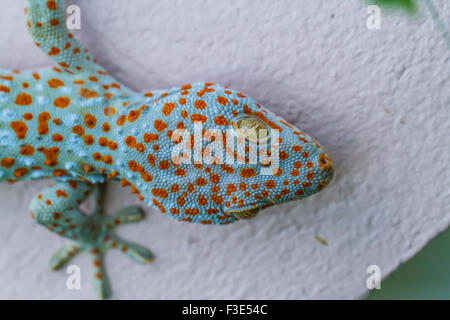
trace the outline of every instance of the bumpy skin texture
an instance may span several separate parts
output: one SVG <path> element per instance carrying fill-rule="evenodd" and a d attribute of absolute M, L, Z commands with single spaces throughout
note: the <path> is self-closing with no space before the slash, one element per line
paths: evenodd
<path fill-rule="evenodd" d="M 114 227 L 123 223 L 138 221 L 144 216 L 137 207 L 127 208 L 112 216 L 103 215 L 101 202 L 105 180 L 116 180 L 127 186 L 143 200 L 163 213 L 178 220 L 206 224 L 228 224 L 236 221 L 244 214 L 275 204 L 306 197 L 322 189 L 331 181 L 333 171 L 329 155 L 315 140 L 241 93 L 213 83 L 191 84 L 165 91 L 160 90 L 146 93 L 136 93 L 114 80 L 65 28 L 64 1 L 28 0 L 26 11 L 28 29 L 38 47 L 54 61 L 55 67 L 33 71 L 21 71 L 0 70 L 0 181 L 15 181 L 54 177 L 58 182 L 35 197 L 29 207 L 34 220 L 72 241 L 51 259 L 51 268 L 58 269 L 78 251 L 88 251 L 93 257 L 94 285 L 101 298 L 110 296 L 110 288 L 102 266 L 102 257 L 109 248 L 117 248 L 139 262 L 149 262 L 152 258 L 151 253 L 141 246 L 118 239 L 113 233 Z M 189 150 L 195 147 L 190 134 L 185 141 L 173 136 L 178 128 L 195 133 L 194 123 L 202 123 L 204 129 L 214 129 L 218 134 L 211 140 L 226 145 L 226 131 L 242 116 L 253 116 L 263 121 L 268 128 L 279 131 L 279 167 L 269 175 L 261 175 L 262 163 L 245 164 L 178 163 L 172 159 L 172 149 L 183 142 Z M 94 198 L 97 202 L 92 215 L 86 215 L 78 207 L 91 192 L 95 192 Z M 205 156 L 212 152 L 205 142 L 200 148 Z M 236 161 L 236 152 L 228 151 Z"/>

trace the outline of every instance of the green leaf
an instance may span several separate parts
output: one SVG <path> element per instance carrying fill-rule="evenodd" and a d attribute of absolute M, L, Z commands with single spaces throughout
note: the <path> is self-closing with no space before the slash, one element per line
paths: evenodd
<path fill-rule="evenodd" d="M 398 9 L 402 9 L 409 13 L 415 13 L 417 10 L 417 5 L 415 0 L 372 0 L 371 2 L 376 5 L 380 5 L 378 6 L 383 7 Z"/>

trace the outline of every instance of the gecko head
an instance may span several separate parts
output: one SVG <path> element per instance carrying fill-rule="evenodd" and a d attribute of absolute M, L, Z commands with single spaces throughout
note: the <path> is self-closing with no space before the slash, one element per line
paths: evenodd
<path fill-rule="evenodd" d="M 234 115 L 230 122 L 230 126 L 234 128 L 240 138 L 244 139 L 246 146 L 260 147 L 265 144 L 267 149 L 258 150 L 258 161 L 255 165 L 242 164 L 236 167 L 236 172 L 233 178 L 234 183 L 226 186 L 235 192 L 227 192 L 227 199 L 225 212 L 241 219 L 247 219 L 255 217 L 261 210 L 274 205 L 307 197 L 321 190 L 328 185 L 333 176 L 333 165 L 329 153 L 314 139 L 304 132 L 254 101 L 250 99 L 238 106 L 243 112 Z M 245 161 L 249 161 L 249 153 L 246 148 Z M 262 155 L 266 154 L 265 160 Z"/>
<path fill-rule="evenodd" d="M 139 117 L 129 124 L 125 124 L 118 141 L 124 141 L 127 152 L 122 160 L 123 166 L 122 172 L 146 201 L 177 220 L 210 224 L 224 224 L 256 216 L 261 209 L 277 204 L 306 197 L 323 189 L 333 177 L 332 161 L 327 151 L 311 137 L 243 94 L 216 84 L 201 83 L 177 88 L 146 101 L 147 108 L 140 107 L 134 114 L 139 113 Z"/>

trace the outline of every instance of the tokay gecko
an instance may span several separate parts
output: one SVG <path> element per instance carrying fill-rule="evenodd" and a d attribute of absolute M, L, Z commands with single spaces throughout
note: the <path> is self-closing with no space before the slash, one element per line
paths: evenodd
<path fill-rule="evenodd" d="M 111 289 L 103 266 L 103 258 L 108 249 L 117 249 L 138 262 L 144 263 L 152 261 L 152 254 L 144 247 L 118 238 L 113 231 L 119 225 L 140 221 L 145 216 L 139 207 L 127 207 L 112 215 L 105 214 L 102 204 L 106 181 L 113 180 L 127 186 L 144 202 L 174 219 L 207 225 L 223 225 L 254 217 L 261 209 L 288 201 L 305 198 L 327 186 L 333 175 L 332 161 L 327 151 L 312 138 L 242 93 L 214 83 L 196 83 L 170 89 L 139 93 L 128 88 L 109 75 L 67 29 L 65 21 L 65 0 L 28 0 L 25 11 L 27 27 L 35 43 L 53 62 L 55 66 L 34 71 L 0 70 L 0 180 L 11 182 L 54 177 L 55 184 L 36 195 L 30 205 L 31 218 L 69 241 L 49 260 L 52 270 L 60 268 L 79 252 L 86 252 L 92 257 L 93 285 L 100 299 L 110 297 Z M 85 212 L 78 206 L 88 198 L 92 201 L 92 212 Z"/>

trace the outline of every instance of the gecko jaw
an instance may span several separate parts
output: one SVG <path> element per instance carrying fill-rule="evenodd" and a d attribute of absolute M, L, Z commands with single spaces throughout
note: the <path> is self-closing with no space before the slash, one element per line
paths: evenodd
<path fill-rule="evenodd" d="M 251 204 L 244 208 L 236 208 L 225 212 L 226 214 L 233 215 L 240 219 L 250 219 L 256 217 L 260 211 L 277 203 L 274 200 L 270 199 L 265 199 L 269 201 L 260 203 L 255 203 Z"/>
<path fill-rule="evenodd" d="M 238 209 L 230 210 L 232 211 L 227 211 L 226 214 L 232 215 L 240 219 L 244 219 L 242 220 L 254 218 L 259 213 L 260 209 L 256 204 L 253 204 L 251 208 L 241 209 L 243 210 Z"/>

